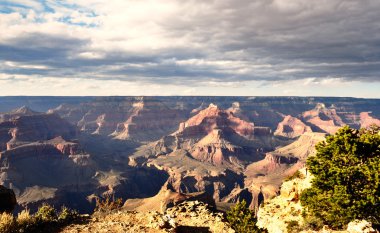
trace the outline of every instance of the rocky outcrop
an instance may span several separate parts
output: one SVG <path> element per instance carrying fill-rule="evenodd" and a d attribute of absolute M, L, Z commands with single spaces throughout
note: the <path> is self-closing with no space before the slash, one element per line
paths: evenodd
<path fill-rule="evenodd" d="M 275 132 L 274 131 L 274 135 L 286 137 L 290 138 L 294 138 L 298 137 L 307 132 L 312 132 L 311 128 L 305 124 L 299 119 L 290 115 L 288 115 L 284 117 L 283 121 L 279 123 Z"/>
<path fill-rule="evenodd" d="M 279 195 L 269 200 L 266 200 L 260 207 L 257 213 L 257 226 L 268 231 L 268 233 L 277 233 L 288 232 L 287 227 L 290 222 L 294 222 L 301 226 L 306 222 L 302 216 L 304 210 L 300 202 L 300 198 L 302 191 L 310 187 L 313 176 L 304 168 L 299 170 L 300 174 L 299 176 L 290 180 L 283 182 Z M 372 226 L 372 224 L 364 220 L 355 220 L 349 223 L 346 230 L 334 230 L 325 225 L 321 230 L 317 231 L 308 229 L 298 229 L 297 231 L 305 233 L 312 233 L 310 232 L 320 233 L 379 233 Z"/>
<path fill-rule="evenodd" d="M 243 177 L 242 173 L 246 165 L 251 162 L 263 159 L 266 151 L 273 149 L 271 142 L 270 129 L 262 126 L 262 133 L 255 134 L 256 128 L 253 123 L 240 119 L 228 110 L 224 110 L 213 104 L 202 110 L 188 120 L 182 123 L 177 131 L 170 135 L 164 137 L 160 140 L 141 148 L 133 155 L 129 157 L 131 165 L 138 166 L 145 164 L 156 167 L 167 172 L 170 176 L 168 182 L 174 191 L 187 194 L 197 192 L 205 192 L 213 197 L 215 201 L 222 202 L 231 202 L 236 201 L 243 197 L 250 196 L 236 193 L 239 188 L 243 188 Z"/>
<path fill-rule="evenodd" d="M 219 128 L 221 129 L 226 128 L 230 128 L 238 134 L 244 137 L 249 138 L 253 136 L 254 130 L 254 124 L 250 122 L 245 121 L 235 116 L 231 113 L 227 111 L 221 109 L 217 106 L 213 104 L 210 104 L 209 107 L 199 112 L 199 113 L 180 125 L 178 132 L 184 135 L 189 136 L 200 136 L 198 135 L 193 135 L 197 133 L 206 135 L 213 131 L 214 128 Z"/>
<path fill-rule="evenodd" d="M 380 119 L 377 119 L 371 116 L 370 117 L 370 112 L 361 112 L 360 115 L 360 127 L 363 128 L 367 128 L 371 126 L 371 125 L 375 125 L 380 126 Z"/>
<path fill-rule="evenodd" d="M 248 156 L 245 153 L 244 149 L 239 144 L 235 144 L 232 142 L 237 140 L 244 141 L 244 139 L 233 131 L 229 130 L 215 129 L 203 138 L 192 147 L 190 151 L 191 156 L 196 159 L 203 162 L 208 162 L 214 165 L 220 165 L 227 162 L 230 163 L 239 163 L 239 160 L 249 160 Z"/>
<path fill-rule="evenodd" d="M 123 123 L 118 124 L 118 126 L 116 130 L 113 134 L 116 138 L 121 139 L 134 139 L 140 141 L 149 141 L 156 140 L 165 135 L 170 133 L 179 122 L 184 119 L 184 112 L 178 109 L 172 109 L 168 107 L 164 104 L 158 101 L 147 101 L 144 99 L 142 99 L 138 102 L 133 103 L 133 107 L 130 115 L 127 120 Z"/>
<path fill-rule="evenodd" d="M 257 215 L 257 226 L 261 228 L 265 229 L 270 233 L 287 232 L 287 225 L 289 221 L 303 222 L 303 219 L 301 215 L 302 211 L 302 207 L 299 200 L 301 192 L 305 189 L 311 187 L 311 181 L 312 177 L 310 174 L 306 174 L 306 170 L 304 168 L 301 172 L 303 178 L 296 178 L 292 180 L 282 183 L 281 188 L 280 195 L 270 200 L 265 201 L 262 207 L 259 208 Z"/>
<path fill-rule="evenodd" d="M 377 233 L 380 231 L 377 231 L 373 228 L 371 223 L 365 220 L 356 220 L 351 222 L 350 222 L 347 227 L 347 232 L 350 233 Z"/>
<path fill-rule="evenodd" d="M 304 161 L 308 158 L 307 157 L 315 155 L 316 151 L 315 149 L 315 145 L 320 142 L 325 140 L 326 133 L 316 133 L 314 132 L 312 133 L 308 132 L 310 133 L 305 133 L 302 135 L 295 141 L 288 145 L 281 147 L 277 149 L 272 153 L 277 154 L 287 157 L 294 157 L 299 159 L 300 160 Z"/>
<path fill-rule="evenodd" d="M 4 212 L 11 213 L 14 209 L 17 203 L 15 194 L 12 189 L 9 189 L 1 185 L 0 186 L 0 214 Z"/>
<path fill-rule="evenodd" d="M 161 189 L 158 194 L 152 197 L 143 199 L 129 199 L 124 203 L 123 209 L 127 210 L 140 211 L 157 211 L 163 213 L 169 208 L 179 204 L 186 201 L 200 201 L 207 204 L 214 209 L 216 209 L 216 205 L 214 200 L 211 196 L 204 192 L 186 193 L 182 193 L 176 192 L 171 189 L 171 185 L 167 182 Z"/>
<path fill-rule="evenodd" d="M 127 211 L 123 210 L 108 214 L 96 213 L 92 215 L 86 224 L 73 224 L 61 230 L 62 233 L 80 232 L 88 233 L 93 232 L 113 232 L 117 233 L 128 232 L 148 232 L 153 233 L 176 232 L 190 232 L 231 233 L 235 232 L 226 221 L 224 215 L 221 213 L 216 212 L 206 204 L 198 201 L 186 201 L 177 204 L 167 209 L 163 214 L 153 210 L 140 212 L 134 211 Z"/>
<path fill-rule="evenodd" d="M 39 114 L 37 115 L 20 116 L 10 121 L 4 122 L 0 124 L 0 132 L 3 132 L 3 137 L 4 141 L 0 142 L 2 144 L 6 143 L 7 149 L 11 149 L 16 147 L 21 144 L 29 142 L 48 140 L 52 139 L 59 136 L 68 139 L 75 138 L 77 134 L 75 127 L 63 120 L 57 115 L 53 114 Z M 8 137 L 4 136 L 6 131 L 8 131 Z"/>
<path fill-rule="evenodd" d="M 148 162 L 148 165 L 153 166 L 166 171 L 169 175 L 168 183 L 173 191 L 180 193 L 187 193 L 185 194 L 200 192 L 204 192 L 213 197 L 214 200 L 219 202 L 231 192 L 235 187 L 243 185 L 243 175 L 235 173 L 234 171 L 227 169 L 223 166 L 215 166 L 211 164 L 199 161 L 182 154 L 178 154 L 174 155 L 172 154 L 168 156 L 161 156 Z"/>
<path fill-rule="evenodd" d="M 241 119 L 237 117 L 231 112 L 224 110 L 213 104 L 207 108 L 202 110 L 196 115 L 192 117 L 187 121 L 180 124 L 179 130 L 172 135 L 176 138 L 177 144 L 177 148 L 182 148 L 187 150 L 192 157 L 202 162 L 207 162 L 216 165 L 226 164 L 229 168 L 231 165 L 241 167 L 244 162 L 258 160 L 260 157 L 261 144 L 254 141 L 256 138 L 267 137 L 270 133 L 270 129 L 263 129 L 255 127 L 253 123 Z"/>
<path fill-rule="evenodd" d="M 48 144 L 54 145 L 58 149 L 67 154 L 74 154 L 78 147 L 77 143 L 70 143 L 64 140 L 67 139 L 72 139 L 77 137 L 77 133 L 76 128 L 55 114 L 50 114 L 36 113 L 24 108 L 22 108 L 8 114 L 8 115 L 13 116 L 7 121 L 0 122 L 0 151 L 11 150 L 21 146 L 29 144 L 30 145 L 36 142 L 41 144 L 44 140 Z"/>
<path fill-rule="evenodd" d="M 318 132 L 322 132 L 330 134 L 334 134 L 339 128 L 345 125 L 340 116 L 337 115 L 336 111 L 337 110 L 332 107 L 328 108 L 322 103 L 318 103 L 315 108 L 309 111 L 302 113 L 302 118 L 305 122 L 309 123 L 312 128 L 313 131 Z"/>
<path fill-rule="evenodd" d="M 248 165 L 244 173 L 246 177 L 244 182 L 244 186 L 249 188 L 249 190 L 252 194 L 253 198 L 251 204 L 252 209 L 256 209 L 260 203 L 258 199 L 260 194 L 264 200 L 270 199 L 278 194 L 280 186 L 285 178 L 292 175 L 298 170 L 304 167 L 307 157 L 315 154 L 315 144 L 324 140 L 325 134 L 321 133 L 305 133 L 294 142 L 284 147 L 278 148 L 277 150 L 267 153 L 264 159 Z"/>
<path fill-rule="evenodd" d="M 85 192 L 94 191 L 96 190 L 95 180 L 92 179 L 96 166 L 88 153 L 85 153 L 77 140 L 78 135 L 75 127 L 55 114 L 36 113 L 24 108 L 8 113 L 14 117 L 0 123 L 0 132 L 2 132 L 0 158 L 0 182 L 5 185 L 13 189 L 18 199 L 20 206 L 29 208 L 33 212 L 42 202 L 48 202 L 58 206 L 72 202 L 74 204 L 85 201 Z M 67 193 L 75 195 L 79 193 L 77 201 L 69 200 Z"/>
<path fill-rule="evenodd" d="M 55 144 L 47 142 L 36 142 L 22 145 L 15 148 L 4 151 L 0 153 L 0 163 L 1 167 L 0 174 L 0 181 L 13 189 L 17 195 L 20 206 L 35 211 L 38 206 L 44 202 L 52 203 L 58 207 L 64 204 L 71 207 L 78 205 L 82 206 L 81 211 L 88 211 L 90 204 L 86 200 L 86 193 L 90 193 L 95 192 L 98 186 L 96 181 L 93 177 L 96 170 L 96 166 L 90 155 L 82 153 L 77 154 L 78 151 L 74 150 L 72 144 L 76 150 L 77 145 L 70 143 L 69 147 L 64 147 L 61 151 Z"/>
<path fill-rule="evenodd" d="M 157 140 L 163 136 L 173 132 L 180 122 L 184 120 L 188 114 L 180 108 L 170 108 L 160 101 L 150 97 L 132 97 L 130 98 L 125 98 L 121 101 L 117 99 L 110 98 L 106 100 L 83 103 L 79 106 L 63 105 L 48 111 L 60 115 L 64 118 L 75 124 L 83 131 L 88 133 L 109 136 L 124 140 L 129 139 L 140 141 L 152 141 Z"/>
<path fill-rule="evenodd" d="M 21 116 L 36 115 L 41 113 L 36 112 L 32 110 L 26 106 L 23 106 L 19 108 L 13 110 L 8 113 L 0 114 L 0 122 L 9 121 L 13 120 Z"/>

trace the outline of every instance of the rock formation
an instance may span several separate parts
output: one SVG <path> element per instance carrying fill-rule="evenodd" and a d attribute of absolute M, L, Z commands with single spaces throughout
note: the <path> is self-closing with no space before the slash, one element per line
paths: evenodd
<path fill-rule="evenodd" d="M 32 115 L 20 116 L 10 121 L 5 121 L 0 124 L 0 132 L 3 132 L 3 136 L 4 141 L 0 142 L 3 146 L 5 143 L 7 148 L 10 149 L 29 142 L 48 140 L 52 139 L 59 136 L 63 138 L 75 138 L 76 134 L 76 129 L 71 125 L 68 122 L 64 121 L 58 116 L 54 114 L 41 114 L 37 115 Z M 8 138 L 4 137 L 8 130 Z"/>
<path fill-rule="evenodd" d="M 313 176 L 304 168 L 299 170 L 300 176 L 284 182 L 282 183 L 279 195 L 269 200 L 266 200 L 263 205 L 259 209 L 257 215 L 257 226 L 262 229 L 266 229 L 269 233 L 288 232 L 287 227 L 290 222 L 295 222 L 301 227 L 305 221 L 302 216 L 303 208 L 300 202 L 300 198 L 302 191 L 310 187 Z M 347 230 L 341 230 L 337 231 L 329 228 L 328 226 L 324 226 L 321 230 L 317 231 L 311 230 L 297 230 L 306 233 L 312 232 L 325 233 L 378 233 L 378 231 L 374 230 L 370 222 L 363 220 L 354 220 L 347 225 Z"/>
<path fill-rule="evenodd" d="M 324 133 L 305 133 L 294 142 L 286 146 L 277 149 L 277 150 L 267 153 L 264 159 L 257 162 L 252 163 L 248 165 L 244 173 L 246 177 L 244 182 L 246 187 L 248 187 L 254 198 L 251 203 L 251 207 L 257 209 L 259 202 L 258 196 L 261 193 L 265 200 L 276 196 L 279 191 L 280 186 L 285 178 L 293 174 L 304 166 L 307 157 L 315 155 L 315 145 L 326 138 Z"/>
<path fill-rule="evenodd" d="M 305 111 L 302 115 L 303 120 L 311 125 L 313 131 L 318 132 L 322 132 L 330 134 L 334 134 L 339 128 L 345 125 L 340 116 L 338 116 L 335 109 L 333 108 L 328 108 L 322 103 L 318 103 L 315 108 L 309 111 Z"/>
<path fill-rule="evenodd" d="M 303 190 L 311 186 L 311 182 L 312 176 L 310 176 L 310 172 L 307 176 L 304 168 L 301 172 L 303 178 L 296 178 L 292 180 L 282 183 L 281 188 L 280 195 L 268 201 L 265 201 L 263 206 L 259 210 L 257 214 L 257 226 L 261 228 L 267 229 L 269 233 L 287 232 L 287 222 L 292 221 L 300 222 L 304 221 L 301 215 L 302 211 L 302 207 L 299 200 L 300 195 Z"/>
<path fill-rule="evenodd" d="M 371 126 L 371 125 L 375 125 L 380 126 L 380 119 L 377 119 L 371 116 L 370 117 L 370 112 L 361 112 L 360 115 L 360 127 L 363 128 L 367 128 Z"/>
<path fill-rule="evenodd" d="M 292 115 L 289 115 L 285 116 L 283 121 L 279 123 L 274 135 L 286 137 L 290 138 L 294 138 L 298 137 L 307 132 L 312 132 L 311 128 L 303 123 L 300 119 L 290 116 Z"/>
<path fill-rule="evenodd" d="M 0 214 L 5 212 L 10 213 L 13 211 L 17 203 L 15 194 L 12 189 L 9 189 L 1 185 L 0 186 Z"/>
<path fill-rule="evenodd" d="M 116 138 L 121 139 L 134 139 L 140 141 L 149 141 L 156 140 L 168 133 L 174 129 L 174 125 L 177 125 L 180 121 L 184 119 L 184 114 L 181 110 L 177 109 L 171 109 L 161 102 L 157 101 L 146 101 L 143 99 L 138 102 L 133 103 L 133 107 L 130 115 L 127 120 L 123 123 L 118 124 L 118 126 L 116 130 L 113 134 Z"/>
<path fill-rule="evenodd" d="M 89 155 L 84 152 L 80 145 L 75 141 L 78 136 L 76 128 L 55 114 L 38 113 L 26 108 L 23 108 L 7 113 L 7 120 L 3 117 L 3 122 L 0 123 L 0 131 L 2 136 L 0 138 L 0 183 L 12 188 L 18 197 L 18 201 L 21 206 L 28 207 L 33 210 L 41 203 L 47 201 L 59 205 L 65 202 L 63 192 L 79 192 L 83 191 L 94 188 L 91 185 L 91 177 L 94 171 L 94 165 Z"/>
<path fill-rule="evenodd" d="M 272 152 L 273 154 L 288 157 L 293 157 L 298 159 L 302 161 L 306 161 L 307 157 L 315 155 L 316 151 L 315 149 L 315 145 L 320 142 L 325 140 L 326 133 L 309 132 L 302 135 L 295 141 L 288 145 L 279 148 Z"/>
<path fill-rule="evenodd" d="M 253 123 L 243 120 L 236 116 L 228 110 L 224 110 L 211 103 L 208 108 L 198 111 L 198 113 L 185 122 L 181 123 L 178 130 L 172 134 L 164 137 L 160 140 L 138 149 L 136 153 L 130 157 L 130 164 L 136 166 L 140 166 L 144 164 L 166 171 L 169 175 L 168 185 L 171 185 L 173 191 L 182 193 L 205 192 L 212 196 L 216 202 L 221 202 L 228 203 L 239 200 L 243 197 L 251 196 L 247 192 L 247 190 L 243 191 L 244 182 L 243 173 L 246 165 L 251 162 L 263 159 L 266 151 L 274 150 L 272 144 L 276 143 L 269 132 L 255 135 L 256 128 Z"/>
<path fill-rule="evenodd" d="M 216 212 L 206 204 L 198 201 L 186 201 L 177 204 L 167 209 L 163 214 L 153 210 L 151 211 L 136 212 L 138 211 L 127 211 L 123 210 L 108 214 L 96 213 L 90 217 L 89 221 L 85 224 L 73 224 L 65 228 L 61 231 L 62 233 L 81 232 L 85 233 L 96 232 L 113 232 L 117 233 L 128 232 L 148 232 L 153 233 L 176 232 L 190 232 L 231 233 L 235 232 L 226 221 L 224 215 L 221 213 Z"/>
<path fill-rule="evenodd" d="M 50 113 L 56 113 L 79 127 L 82 131 L 94 134 L 105 135 L 109 135 L 118 139 L 131 139 L 139 141 L 151 141 L 156 140 L 173 131 L 180 121 L 184 120 L 186 113 L 179 108 L 170 108 L 160 101 L 147 97 L 135 97 L 133 98 L 125 99 L 125 101 L 117 101 L 113 99 L 105 101 L 82 103 L 80 106 L 62 105 L 54 109 L 49 110 Z"/>
<path fill-rule="evenodd" d="M 254 128 L 254 124 L 250 122 L 245 121 L 235 116 L 230 112 L 221 109 L 217 106 L 211 103 L 208 108 L 202 110 L 197 114 L 185 122 L 181 124 L 178 133 L 188 136 L 197 133 L 201 135 L 203 134 L 207 135 L 215 128 L 230 128 L 240 135 L 249 138 L 253 136 Z"/>
<path fill-rule="evenodd" d="M 13 110 L 8 113 L 0 114 L 0 122 L 9 121 L 10 121 L 17 118 L 21 116 L 26 116 L 35 115 L 39 113 L 37 112 L 36 112 L 25 106 L 21 106 L 23 107 L 17 108 Z"/>
<path fill-rule="evenodd" d="M 216 205 L 214 200 L 211 196 L 204 192 L 187 193 L 179 193 L 172 190 L 170 186 L 167 181 L 161 189 L 158 194 L 152 197 L 143 199 L 129 199 L 124 203 L 123 209 L 132 211 L 140 211 L 138 212 L 144 211 L 146 212 L 151 211 L 155 211 L 163 213 L 169 208 L 179 204 L 186 201 L 200 201 L 207 204 L 211 208 L 216 209 Z"/>

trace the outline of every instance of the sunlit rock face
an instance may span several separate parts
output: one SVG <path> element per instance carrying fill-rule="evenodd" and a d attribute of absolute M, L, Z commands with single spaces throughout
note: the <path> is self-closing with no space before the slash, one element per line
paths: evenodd
<path fill-rule="evenodd" d="M 216 104 L 210 104 L 209 107 L 203 110 L 180 125 L 179 133 L 187 134 L 187 130 L 191 135 L 191 132 L 200 132 L 206 134 L 210 133 L 216 128 L 224 129 L 225 128 L 230 128 L 240 135 L 249 138 L 253 136 L 254 129 L 254 125 L 252 122 L 248 122 L 237 117 L 231 112 L 220 109 Z"/>
<path fill-rule="evenodd" d="M 285 116 L 283 121 L 279 123 L 274 135 L 286 137 L 290 138 L 294 138 L 298 137 L 307 132 L 312 132 L 311 128 L 304 123 L 299 119 L 298 118 L 288 115 L 286 116 Z"/>
<path fill-rule="evenodd" d="M 298 178 L 285 182 L 281 185 L 280 194 L 276 197 L 270 200 L 266 200 L 262 208 L 260 208 L 257 214 L 257 224 L 260 228 L 265 229 L 270 233 L 283 232 L 287 232 L 287 225 L 289 221 L 294 221 L 302 223 L 303 219 L 301 214 L 303 210 L 299 200 L 302 191 L 310 187 L 311 185 L 312 176 L 310 174 L 306 174 L 306 170 L 301 168 L 300 172 L 302 177 Z"/>
<path fill-rule="evenodd" d="M 172 109 L 168 107 L 163 103 L 158 101 L 152 101 L 143 99 L 138 102 L 133 103 L 131 114 L 128 118 L 124 123 L 118 124 L 118 128 L 116 130 L 113 134 L 117 139 L 132 139 L 140 141 L 149 141 L 156 140 L 165 135 L 169 133 L 174 129 L 174 125 L 178 125 L 178 123 L 184 119 L 185 113 L 180 109 Z"/>
<path fill-rule="evenodd" d="M 133 97 L 120 100 L 111 98 L 103 101 L 98 101 L 83 103 L 78 106 L 66 105 L 64 104 L 54 109 L 49 110 L 49 112 L 56 113 L 79 127 L 81 131 L 92 134 L 110 136 L 120 140 L 130 139 L 143 142 L 156 140 L 165 135 L 173 131 L 181 121 L 185 119 L 186 115 L 185 111 L 178 106 L 174 108 L 170 108 L 163 102 L 150 97 Z"/>
<path fill-rule="evenodd" d="M 375 125 L 380 126 L 380 119 L 375 118 L 370 115 L 370 112 L 361 112 L 360 115 L 360 127 L 363 128 L 367 128 L 373 125 Z"/>
<path fill-rule="evenodd" d="M 329 134 L 333 134 L 341 127 L 345 125 L 340 116 L 338 116 L 335 109 L 330 107 L 331 108 L 327 108 L 324 103 L 318 103 L 314 109 L 307 111 L 302 114 L 302 117 L 304 121 L 310 124 L 314 131 L 321 131 Z"/>
<path fill-rule="evenodd" d="M 75 138 L 77 135 L 77 129 L 72 125 L 55 114 L 37 113 L 25 107 L 20 108 L 5 114 L 0 114 L 0 151 L 14 148 L 20 145 L 32 142 L 49 140 L 58 137 L 69 139 Z"/>

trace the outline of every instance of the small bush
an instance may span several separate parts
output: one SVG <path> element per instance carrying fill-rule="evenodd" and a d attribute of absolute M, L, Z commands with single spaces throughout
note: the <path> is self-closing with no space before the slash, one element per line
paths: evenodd
<path fill-rule="evenodd" d="M 256 233 L 263 232 L 256 225 L 257 220 L 253 211 L 248 208 L 245 200 L 241 200 L 243 201 L 239 202 L 227 212 L 227 219 L 233 229 L 238 233 L 245 233 L 247 232 Z"/>
<path fill-rule="evenodd" d="M 289 181 L 297 178 L 302 179 L 306 177 L 301 173 L 301 172 L 297 170 L 294 174 L 286 178 L 285 177 L 285 181 Z"/>
<path fill-rule="evenodd" d="M 17 219 L 17 226 L 18 232 L 29 232 L 29 231 L 36 223 L 34 216 L 30 215 L 30 213 L 28 209 L 24 210 L 20 213 L 18 214 Z"/>
<path fill-rule="evenodd" d="M 310 215 L 306 215 L 305 217 L 304 215 L 304 220 L 303 229 L 309 230 L 318 230 L 322 228 L 325 225 L 322 220 L 316 217 Z"/>
<path fill-rule="evenodd" d="M 39 208 L 35 215 L 35 217 L 40 223 L 55 222 L 58 220 L 57 214 L 55 208 L 46 203 L 39 207 Z"/>
<path fill-rule="evenodd" d="M 110 212 L 114 210 L 120 209 L 122 206 L 122 199 L 120 198 L 115 199 L 114 196 L 108 195 L 106 195 L 102 198 L 97 198 L 96 200 L 96 204 L 95 211 L 102 212 Z"/>
<path fill-rule="evenodd" d="M 74 210 L 72 210 L 64 206 L 63 205 L 59 214 L 58 219 L 61 222 L 69 222 L 74 220 L 78 218 L 79 216 L 78 212 Z"/>
<path fill-rule="evenodd" d="M 297 233 L 301 231 L 302 230 L 298 222 L 299 221 L 292 220 L 288 222 L 287 223 L 287 232 L 290 233 Z"/>
<path fill-rule="evenodd" d="M 12 215 L 7 213 L 4 213 L 0 214 L 0 232 L 5 233 L 9 233 L 13 231 L 15 226 L 15 221 Z"/>

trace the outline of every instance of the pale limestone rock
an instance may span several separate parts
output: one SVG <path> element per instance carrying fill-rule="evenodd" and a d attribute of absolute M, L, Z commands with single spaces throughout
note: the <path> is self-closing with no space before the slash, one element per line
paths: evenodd
<path fill-rule="evenodd" d="M 256 222 L 258 227 L 267 229 L 269 233 L 283 233 L 287 232 L 286 228 L 289 221 L 296 221 L 302 224 L 303 219 L 301 215 L 302 211 L 302 207 L 299 200 L 299 196 L 303 190 L 311 186 L 311 181 L 312 177 L 309 172 L 306 174 L 306 168 L 299 170 L 304 177 L 305 178 L 296 178 L 292 180 L 284 182 L 281 187 L 280 195 L 264 203 L 264 204 L 261 208 L 260 206 L 257 216 L 258 221 Z"/>
<path fill-rule="evenodd" d="M 378 231 L 376 231 L 372 228 L 372 224 L 369 222 L 365 220 L 357 220 L 353 221 L 348 224 L 347 231 L 349 233 L 375 233 Z"/>

